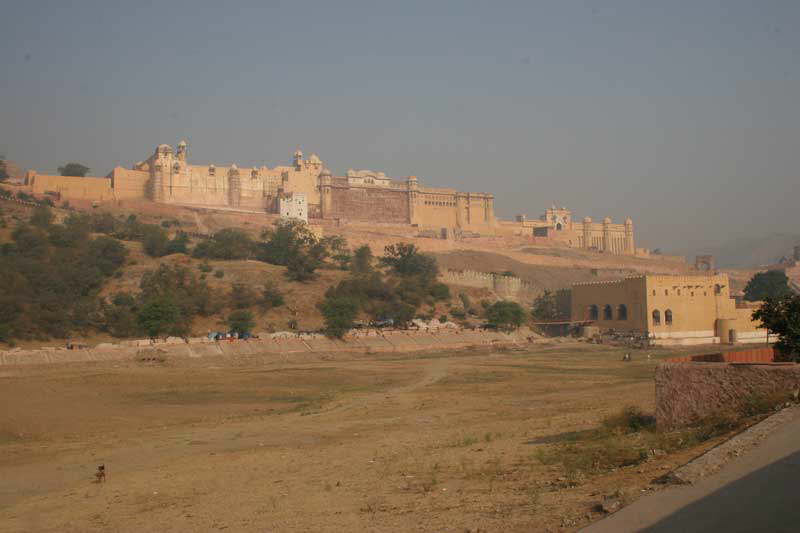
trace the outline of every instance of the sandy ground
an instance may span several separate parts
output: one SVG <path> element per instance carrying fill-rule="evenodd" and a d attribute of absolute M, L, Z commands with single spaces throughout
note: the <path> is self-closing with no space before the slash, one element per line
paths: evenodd
<path fill-rule="evenodd" d="M 134 363 L 73 364 L 8 368 L 0 376 L 0 531 L 467 531 L 573 530 L 600 516 L 591 511 L 601 496 L 621 489 L 635 499 L 655 477 L 697 453 L 697 449 L 621 470 L 570 487 L 557 466 L 543 466 L 536 458 L 536 448 L 557 442 L 562 434 L 595 426 L 604 416 L 631 404 L 653 410 L 653 370 L 657 359 L 675 352 L 659 351 L 649 361 L 643 352 L 634 353 L 634 363 L 622 363 L 619 349 L 576 343 L 532 347 L 522 351 L 468 351 L 451 353 L 321 357 L 316 361 L 268 360 L 261 358 L 184 360 L 153 366 Z M 106 483 L 93 483 L 93 472 L 103 462 L 109 472 Z"/>

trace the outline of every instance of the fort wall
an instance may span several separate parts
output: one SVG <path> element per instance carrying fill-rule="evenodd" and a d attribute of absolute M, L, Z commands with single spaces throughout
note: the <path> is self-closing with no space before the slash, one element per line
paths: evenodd
<path fill-rule="evenodd" d="M 348 220 L 375 221 L 405 224 L 410 223 L 409 200 L 409 193 L 407 189 L 383 187 L 364 185 L 359 186 L 347 185 L 343 179 L 335 179 L 333 184 L 322 193 L 329 195 L 330 201 L 323 210 L 323 217 L 328 218 Z"/>
<path fill-rule="evenodd" d="M 49 194 L 57 194 L 62 200 L 77 199 L 108 201 L 113 199 L 112 182 L 110 178 L 98 177 L 79 177 L 39 174 L 34 171 L 27 171 L 26 182 L 32 193 L 40 195 Z"/>
<path fill-rule="evenodd" d="M 537 290 L 534 284 L 513 276 L 504 276 L 499 274 L 473 271 L 469 270 L 448 270 L 441 275 L 441 280 L 445 283 L 475 288 L 483 288 L 491 290 L 503 297 L 515 297 L 524 292 L 528 291 L 532 292 Z"/>

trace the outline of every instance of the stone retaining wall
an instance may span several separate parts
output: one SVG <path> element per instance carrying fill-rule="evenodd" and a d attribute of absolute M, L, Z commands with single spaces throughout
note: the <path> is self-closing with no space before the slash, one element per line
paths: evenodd
<path fill-rule="evenodd" d="M 800 390 L 800 366 L 793 363 L 776 363 L 768 364 L 697 362 L 665 362 L 658 365 L 655 372 L 656 418 L 659 429 L 670 429 L 682 426 L 725 410 L 738 410 L 749 400 L 755 397 L 786 393 L 787 397 L 795 391 Z"/>
<path fill-rule="evenodd" d="M 46 348 L 34 350 L 15 349 L 0 352 L 0 365 L 39 364 L 95 361 L 134 360 L 140 352 L 156 348 L 167 357 L 243 356 L 248 355 L 281 356 L 296 354 L 305 354 L 345 352 L 357 353 L 406 352 L 462 348 L 472 346 L 529 343 L 532 333 L 524 329 L 510 334 L 492 331 L 440 330 L 419 332 L 397 331 L 351 335 L 344 340 L 333 340 L 320 335 L 277 335 L 270 338 L 215 342 L 204 338 L 198 338 L 177 342 L 173 339 L 153 344 L 148 341 L 126 341 L 122 344 L 102 344 L 92 348 L 69 350 L 65 348 Z"/>

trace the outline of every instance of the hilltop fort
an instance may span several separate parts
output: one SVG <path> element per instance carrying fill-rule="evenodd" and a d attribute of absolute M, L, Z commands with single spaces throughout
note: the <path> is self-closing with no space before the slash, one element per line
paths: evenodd
<path fill-rule="evenodd" d="M 494 195 L 484 192 L 464 192 L 448 188 L 437 188 L 424 185 L 413 175 L 397 179 L 378 171 L 349 169 L 341 176 L 333 174 L 315 153 L 306 158 L 301 150 L 295 151 L 290 165 L 247 167 L 189 163 L 189 144 L 184 139 L 174 147 L 161 143 L 148 158 L 128 168 L 116 167 L 106 177 L 73 177 L 42 174 L 29 170 L 24 182 L 33 194 L 50 196 L 63 201 L 82 200 L 117 203 L 127 200 L 145 200 L 165 204 L 249 212 L 269 213 L 306 220 L 328 220 L 408 225 L 417 228 L 421 234 L 441 238 L 487 235 L 521 235 L 566 246 L 623 255 L 641 255 L 647 252 L 635 249 L 633 221 L 629 218 L 622 224 L 614 224 L 609 217 L 597 224 L 588 218 L 573 222 L 570 210 L 554 207 L 546 210 L 539 220 L 530 220 L 522 214 L 513 221 L 497 221 L 494 210 Z"/>

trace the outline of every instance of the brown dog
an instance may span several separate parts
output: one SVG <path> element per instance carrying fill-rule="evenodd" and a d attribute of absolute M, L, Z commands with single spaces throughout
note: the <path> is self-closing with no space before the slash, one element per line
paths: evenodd
<path fill-rule="evenodd" d="M 96 481 L 97 483 L 104 482 L 106 478 L 105 464 L 100 464 L 102 465 L 99 465 L 96 472 L 95 471 Z"/>

